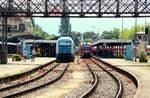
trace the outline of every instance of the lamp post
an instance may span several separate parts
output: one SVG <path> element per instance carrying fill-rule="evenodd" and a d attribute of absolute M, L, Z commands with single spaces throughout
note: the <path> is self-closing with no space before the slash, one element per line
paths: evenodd
<path fill-rule="evenodd" d="M 135 42 L 134 44 L 135 48 L 135 53 L 134 55 L 135 59 L 135 63 L 137 60 L 136 61 L 137 53 L 136 55 L 137 49 L 136 51 L 137 43 L 136 35 L 137 31 L 137 16 L 135 19 L 135 40 L 134 38 Z"/>
<path fill-rule="evenodd" d="M 124 23 L 123 14 L 122 17 L 122 56 L 123 54 L 123 48 L 124 50 L 123 43 L 123 31 Z"/>

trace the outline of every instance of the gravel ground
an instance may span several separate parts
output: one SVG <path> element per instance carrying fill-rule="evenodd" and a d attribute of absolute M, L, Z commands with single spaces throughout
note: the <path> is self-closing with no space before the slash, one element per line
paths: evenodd
<path fill-rule="evenodd" d="M 109 74 L 104 71 L 90 60 L 86 60 L 87 62 L 97 75 L 99 80 L 98 79 L 98 84 L 96 89 L 93 94 L 88 97 L 90 98 L 114 98 L 116 95 L 118 88 L 118 86 L 116 82 Z"/>
<path fill-rule="evenodd" d="M 123 74 L 117 72 L 111 68 L 105 65 L 101 62 L 97 61 L 99 62 L 100 65 L 101 63 L 101 66 L 110 71 L 112 72 L 110 73 L 112 73 L 120 79 L 123 85 L 123 93 L 122 98 L 133 98 L 135 94 L 137 89 L 135 85 L 132 80 L 128 78 L 128 77 L 123 75 Z"/>
<path fill-rule="evenodd" d="M 15 93 L 13 92 L 18 92 L 31 88 L 35 87 L 41 84 L 48 83 L 46 82 L 54 78 L 59 75 L 63 67 L 64 69 L 65 65 L 66 64 L 59 64 L 61 65 L 57 66 L 55 70 L 53 70 L 47 74 L 43 77 L 35 81 L 31 82 L 27 83 L 29 84 L 17 86 L 17 88 L 10 89 L 5 91 L 0 92 L 0 97 L 4 96 L 8 94 Z"/>
<path fill-rule="evenodd" d="M 70 65 L 68 69 L 62 78 L 58 81 L 48 86 L 46 86 L 46 87 L 30 93 L 24 95 L 20 97 L 17 98 L 78 98 L 84 93 L 92 86 L 91 82 L 93 81 L 93 78 L 91 74 L 88 70 L 87 66 L 82 64 L 78 65 L 76 65 L 73 63 L 71 64 Z M 39 96 L 42 95 L 46 95 L 48 92 L 48 97 Z"/>
<path fill-rule="evenodd" d="M 7 87 L 13 85 L 24 82 L 25 81 L 29 80 L 35 77 L 39 76 L 53 67 L 58 63 L 53 63 L 47 66 L 42 69 L 40 69 L 32 73 L 28 74 L 27 74 L 24 76 L 18 78 L 14 80 L 9 81 L 5 81 L 1 80 L 0 87 L 1 88 Z"/>

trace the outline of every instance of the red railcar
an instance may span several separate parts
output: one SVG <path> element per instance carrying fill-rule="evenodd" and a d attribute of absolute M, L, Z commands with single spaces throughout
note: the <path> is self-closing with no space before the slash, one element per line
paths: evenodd
<path fill-rule="evenodd" d="M 80 44 L 80 51 L 81 57 L 86 58 L 88 58 L 92 56 L 92 45 L 87 43 L 82 43 L 84 44 Z"/>

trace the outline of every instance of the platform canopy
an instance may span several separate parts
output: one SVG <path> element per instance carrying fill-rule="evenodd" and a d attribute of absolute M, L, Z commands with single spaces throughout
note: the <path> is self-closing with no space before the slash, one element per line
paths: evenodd
<path fill-rule="evenodd" d="M 9 45 L 17 46 L 17 43 L 9 42 L 6 43 Z M 2 44 L 1 40 L 0 42 L 0 46 Z"/>
<path fill-rule="evenodd" d="M 52 43 L 56 44 L 56 41 L 58 40 L 39 40 L 29 39 L 24 41 L 27 43 L 35 43 L 33 42 L 38 43 Z"/>
<path fill-rule="evenodd" d="M 132 40 L 128 40 L 116 39 L 102 39 L 95 41 L 93 44 L 93 46 L 102 45 L 108 45 L 112 46 L 117 45 L 115 46 L 119 45 L 117 46 L 124 44 L 122 45 L 126 45 L 131 44 Z"/>

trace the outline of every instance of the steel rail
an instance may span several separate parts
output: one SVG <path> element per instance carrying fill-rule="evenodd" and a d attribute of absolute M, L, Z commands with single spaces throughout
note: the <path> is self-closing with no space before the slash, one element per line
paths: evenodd
<path fill-rule="evenodd" d="M 118 78 L 110 72 L 104 68 L 99 64 L 95 61 L 91 59 L 96 65 L 102 69 L 112 77 L 116 82 L 118 86 L 118 90 L 116 95 L 115 98 L 121 98 L 123 93 L 123 85 L 120 79 Z"/>
<path fill-rule="evenodd" d="M 25 72 L 19 74 L 6 77 L 4 77 L 0 78 L 0 81 L 10 80 L 14 80 L 14 79 L 22 77 L 22 76 L 30 74 L 36 72 L 36 71 L 45 67 L 55 62 L 56 62 L 56 60 L 52 60 L 54 61 L 49 62 L 38 67 L 32 69 L 32 70 Z"/>
<path fill-rule="evenodd" d="M 26 93 L 29 93 L 33 91 L 44 87 L 55 82 L 61 78 L 64 74 L 69 66 L 69 64 L 66 64 L 64 70 L 62 70 L 60 74 L 56 77 L 49 81 L 45 83 L 32 88 L 27 89 L 22 91 L 13 93 L 2 97 L 3 98 L 12 98 L 17 97 Z"/>
<path fill-rule="evenodd" d="M 91 88 L 80 97 L 81 98 L 86 98 L 92 94 L 95 90 L 97 88 L 98 82 L 98 76 L 96 74 L 89 65 L 90 64 L 86 64 L 90 71 L 94 79 L 94 83 Z"/>
<path fill-rule="evenodd" d="M 55 68 L 60 64 L 57 64 L 51 68 L 47 71 L 43 73 L 38 76 L 35 77 L 28 80 L 23 81 L 16 84 L 7 86 L 2 88 L 0 88 L 0 92 L 3 91 L 3 92 L 9 89 L 16 88 L 14 87 L 19 86 L 27 84 L 27 83 L 35 81 L 43 77 Z"/>

